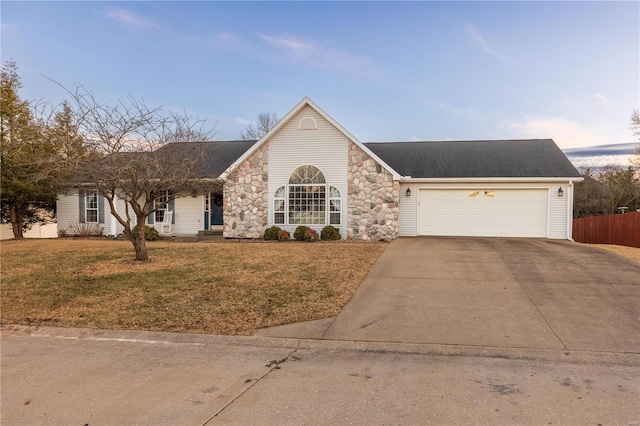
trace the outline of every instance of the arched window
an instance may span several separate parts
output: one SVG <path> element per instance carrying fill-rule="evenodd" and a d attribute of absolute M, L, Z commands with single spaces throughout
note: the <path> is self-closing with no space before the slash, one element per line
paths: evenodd
<path fill-rule="evenodd" d="M 323 225 L 328 224 L 341 225 L 341 211 L 342 203 L 340 191 L 336 187 L 327 185 L 325 177 L 321 170 L 311 165 L 304 165 L 295 169 L 290 176 L 288 185 L 277 188 L 273 196 L 273 223 L 280 225 Z"/>
<path fill-rule="evenodd" d="M 295 169 L 292 173 L 289 180 L 289 184 L 325 184 L 325 179 L 324 174 L 317 167 L 310 165 L 304 165 Z"/>
<path fill-rule="evenodd" d="M 324 175 L 317 167 L 310 165 L 304 165 L 295 169 L 290 176 L 288 190 L 288 202 L 289 224 L 298 225 L 325 224 L 326 222 L 327 188 Z"/>

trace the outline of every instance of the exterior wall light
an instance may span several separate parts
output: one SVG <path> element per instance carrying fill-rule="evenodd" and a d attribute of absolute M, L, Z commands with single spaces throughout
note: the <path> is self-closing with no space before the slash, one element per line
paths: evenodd
<path fill-rule="evenodd" d="M 408 187 L 406 191 L 406 195 L 408 198 L 411 194 L 411 189 L 409 188 Z"/>
<path fill-rule="evenodd" d="M 563 187 L 559 187 L 558 192 L 559 193 L 557 193 L 559 197 L 562 197 L 564 193 L 563 189 L 561 188 Z"/>

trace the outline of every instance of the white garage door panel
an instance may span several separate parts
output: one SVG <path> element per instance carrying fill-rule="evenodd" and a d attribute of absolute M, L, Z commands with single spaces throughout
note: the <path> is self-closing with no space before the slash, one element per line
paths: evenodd
<path fill-rule="evenodd" d="M 532 237 L 547 237 L 548 189 L 489 189 L 485 190 L 467 189 L 439 189 L 437 190 L 420 190 L 419 222 L 421 235 L 458 236 Z M 491 197 L 485 195 L 485 191 L 493 191 L 495 195 Z M 469 196 L 473 191 L 478 191 L 478 197 Z"/>

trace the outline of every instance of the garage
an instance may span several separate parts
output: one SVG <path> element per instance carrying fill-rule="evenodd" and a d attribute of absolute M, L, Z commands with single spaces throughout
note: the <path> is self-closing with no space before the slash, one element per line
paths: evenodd
<path fill-rule="evenodd" d="M 442 236 L 524 237 L 544 238 L 548 236 L 548 211 L 549 189 L 493 188 L 482 188 L 434 189 L 420 189 L 418 219 L 419 235 Z"/>

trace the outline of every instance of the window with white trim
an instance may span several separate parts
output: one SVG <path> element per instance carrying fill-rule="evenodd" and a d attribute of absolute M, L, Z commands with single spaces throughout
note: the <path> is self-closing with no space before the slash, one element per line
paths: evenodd
<path fill-rule="evenodd" d="M 336 187 L 327 185 L 324 175 L 317 167 L 310 165 L 304 165 L 297 168 L 291 173 L 288 185 L 277 188 L 273 197 L 274 224 L 303 225 L 322 225 L 326 224 L 339 225 L 341 221 L 341 211 L 342 203 L 340 191 Z"/>
<path fill-rule="evenodd" d="M 323 174 L 317 167 L 310 165 L 304 165 L 295 169 L 290 176 L 288 190 L 288 212 L 289 224 L 296 225 L 326 224 L 326 191 L 325 178 Z"/>
<path fill-rule="evenodd" d="M 285 224 L 285 211 L 286 191 L 286 187 L 284 186 L 279 187 L 274 194 L 274 224 Z"/>
<path fill-rule="evenodd" d="M 329 211 L 329 224 L 334 225 L 339 225 L 341 222 L 341 198 L 339 190 L 333 186 L 329 186 L 329 202 L 330 206 Z"/>
<path fill-rule="evenodd" d="M 164 213 L 168 210 L 169 190 L 160 190 L 157 197 L 155 197 L 155 204 L 157 208 L 155 215 L 155 223 L 162 223 L 164 219 Z"/>
<path fill-rule="evenodd" d="M 97 191 L 87 191 L 85 194 L 85 223 L 98 223 L 99 218 L 98 209 L 98 195 Z"/>

